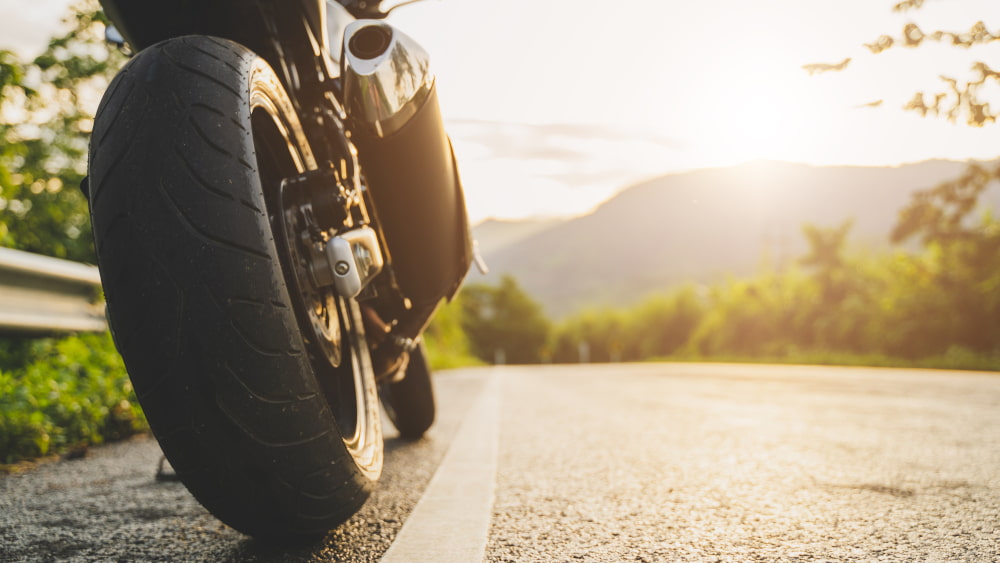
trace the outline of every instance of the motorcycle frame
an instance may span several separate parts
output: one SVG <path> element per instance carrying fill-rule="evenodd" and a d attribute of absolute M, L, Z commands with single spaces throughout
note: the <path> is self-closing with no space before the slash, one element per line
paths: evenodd
<path fill-rule="evenodd" d="M 329 6 L 326 0 L 181 0 L 169 3 L 144 0 L 100 0 L 106 13 L 130 45 L 137 51 L 164 40 L 185 35 L 209 35 L 235 41 L 255 52 L 274 68 L 293 104 L 318 164 L 335 163 L 347 157 L 348 177 L 358 177 L 357 152 L 350 141 L 349 121 L 344 108 L 339 65 L 341 45 L 331 45 L 328 29 L 329 10 L 335 8 L 338 27 L 342 29 L 355 18 L 340 5 Z M 385 299 L 387 291 L 375 306 L 384 319 L 395 319 L 401 337 L 416 339 L 425 327 L 441 299 L 451 299 L 457 291 L 471 262 L 471 241 L 460 180 L 455 173 L 452 178 L 442 178 L 440 183 L 463 211 L 452 220 L 444 220 L 421 226 L 435 233 L 430 239 L 450 241 L 447 248 L 435 249 L 454 257 L 447 266 L 452 281 L 441 285 L 434 295 L 413 304 L 394 281 L 380 283 L 395 290 L 396 298 Z M 420 241 L 414 241 L 399 254 L 427 252 L 417 246 Z M 377 231 L 382 232 L 378 222 L 379 209 L 368 209 Z M 436 216 L 429 202 L 422 216 Z M 396 182 L 404 186 L 409 179 L 397 173 Z M 380 199 L 380 206 L 393 205 L 390 197 Z M 408 271 L 399 274 L 412 279 L 420 273 Z M 397 215 L 404 210 L 388 209 L 382 214 Z M 388 270 L 392 273 L 391 253 L 386 251 Z M 381 235 L 383 250 L 387 251 L 384 235 Z M 393 162 L 385 162 L 384 166 L 391 167 Z"/>

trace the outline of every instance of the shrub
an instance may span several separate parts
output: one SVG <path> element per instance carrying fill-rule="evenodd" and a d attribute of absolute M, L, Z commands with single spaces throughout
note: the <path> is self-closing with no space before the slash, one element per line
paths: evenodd
<path fill-rule="evenodd" d="M 7 463 L 61 452 L 73 447 L 90 445 L 123 438 L 145 430 L 147 426 L 122 362 L 108 334 L 87 334 L 57 339 L 46 339 L 26 341 L 6 341 L 0 348 L 0 463 Z"/>

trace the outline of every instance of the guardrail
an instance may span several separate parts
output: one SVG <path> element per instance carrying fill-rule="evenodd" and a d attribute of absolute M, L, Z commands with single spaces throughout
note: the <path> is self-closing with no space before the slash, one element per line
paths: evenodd
<path fill-rule="evenodd" d="M 98 267 L 0 247 L 0 333 L 29 334 L 63 332 L 99 332 L 107 329 L 103 304 L 99 302 L 101 282 Z"/>

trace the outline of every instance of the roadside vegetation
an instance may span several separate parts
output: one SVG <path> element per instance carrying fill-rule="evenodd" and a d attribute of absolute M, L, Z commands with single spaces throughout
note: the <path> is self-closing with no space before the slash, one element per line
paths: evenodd
<path fill-rule="evenodd" d="M 795 264 L 781 271 L 764 271 L 752 277 L 710 285 L 691 284 L 667 289 L 631 307 L 590 309 L 555 323 L 544 318 L 541 305 L 531 301 L 510 277 L 497 287 L 471 286 L 461 297 L 461 310 L 471 348 L 484 363 L 506 358 L 510 363 L 654 361 L 737 361 L 968 369 L 1000 371 L 1000 223 L 989 214 L 973 217 L 975 206 L 961 200 L 962 217 L 956 217 L 954 195 L 977 191 L 962 182 L 970 178 L 1000 178 L 1000 165 L 992 168 L 974 167 L 963 178 L 915 195 L 913 204 L 902 211 L 894 238 L 899 242 L 917 236 L 924 242 L 922 250 L 874 254 L 845 251 L 850 222 L 833 228 L 803 227 L 812 250 Z M 469 304 L 467 297 L 493 295 L 487 307 Z M 521 309 L 515 316 L 497 309 L 507 302 L 518 302 Z M 534 318 L 533 330 L 523 330 L 516 319 Z M 474 330 L 481 325 L 490 325 L 490 332 Z"/>
<path fill-rule="evenodd" d="M 70 337 L 27 340 L 0 340 L 0 466 L 123 438 L 145 431 L 147 427 L 121 360 L 108 334 L 87 334 Z"/>
<path fill-rule="evenodd" d="M 86 149 L 99 96 L 126 57 L 102 42 L 105 20 L 96 0 L 84 0 L 77 3 L 66 21 L 66 33 L 51 40 L 44 52 L 29 61 L 10 51 L 0 50 L 0 246 L 94 264 L 95 255 L 86 200 L 78 187 L 86 171 Z M 144 431 L 146 427 L 121 361 L 108 334 L 38 339 L 0 338 L 0 466 L 41 456 L 59 454 Z"/>
<path fill-rule="evenodd" d="M 456 300 L 450 304 L 443 306 L 436 314 L 431 324 L 424 333 L 424 340 L 429 362 L 433 370 L 439 370 L 482 365 L 486 363 L 472 353 L 470 341 L 465 334 L 462 324 L 462 313 L 460 307 L 460 301 Z"/>
<path fill-rule="evenodd" d="M 686 358 L 753 358 L 801 361 L 824 359 L 823 363 L 868 363 L 1000 370 L 1000 222 L 987 213 L 976 217 L 976 198 L 986 186 L 1000 176 L 1000 166 L 994 165 L 973 165 L 964 176 L 928 191 L 916 193 L 911 204 L 902 210 L 893 237 L 895 243 L 917 237 L 924 247 L 918 252 L 899 251 L 883 255 L 849 254 L 845 249 L 850 223 L 831 228 L 806 226 L 803 230 L 811 249 L 793 268 L 711 286 L 679 288 L 626 311 L 595 311 L 570 318 L 557 329 L 550 345 L 554 362 L 573 359 L 581 341 L 589 344 L 591 361 L 628 360 L 675 357 Z"/>
<path fill-rule="evenodd" d="M 469 349 L 484 362 L 512 363 L 649 361 L 653 360 L 752 361 L 1000 370 L 1000 221 L 977 204 L 983 191 L 1000 181 L 1000 161 L 970 164 L 962 176 L 915 194 L 901 211 L 891 237 L 896 251 L 877 253 L 849 249 L 850 221 L 831 227 L 804 225 L 802 231 L 810 250 L 793 265 L 779 270 L 765 270 L 753 277 L 709 285 L 691 284 L 664 290 L 631 307 L 590 309 L 557 323 L 544 318 L 541 305 L 530 300 L 513 278 L 505 278 L 497 287 L 470 286 L 460 299 L 461 323 L 470 342 Z M 919 243 L 906 249 L 899 245 L 914 241 Z"/>

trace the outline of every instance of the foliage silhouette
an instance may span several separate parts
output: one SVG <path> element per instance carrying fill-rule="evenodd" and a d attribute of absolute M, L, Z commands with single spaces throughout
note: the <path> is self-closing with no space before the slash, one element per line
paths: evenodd
<path fill-rule="evenodd" d="M 462 309 L 462 326 L 468 336 L 473 353 L 485 362 L 494 363 L 536 363 L 542 360 L 550 329 L 550 323 L 544 316 L 541 307 L 528 296 L 511 276 L 504 276 L 497 287 L 482 285 L 471 285 L 464 288 L 461 299 Z"/>
<path fill-rule="evenodd" d="M 103 43 L 103 31 L 108 21 L 95 0 L 86 0 L 75 5 L 68 21 L 69 29 L 63 36 L 52 39 L 43 53 L 29 62 L 23 62 L 12 52 L 0 50 L 0 246 L 14 248 L 79 261 L 94 262 L 95 258 L 86 199 L 78 188 L 86 173 L 86 152 L 94 114 L 100 95 L 124 60 L 125 56 Z"/>
<path fill-rule="evenodd" d="M 975 77 L 964 81 L 948 76 L 939 76 L 948 88 L 930 93 L 919 91 L 903 106 L 905 110 L 917 112 L 924 116 L 942 116 L 954 122 L 964 116 L 967 125 L 979 127 L 996 121 L 998 112 L 989 105 L 988 94 L 990 85 L 1000 85 L 1000 73 L 984 61 L 974 61 L 970 67 Z M 864 45 L 872 54 L 877 55 L 898 47 L 917 48 L 935 42 L 965 49 L 1000 41 L 1000 30 L 992 33 L 983 21 L 973 22 L 967 31 L 935 30 L 925 31 L 914 22 L 906 23 L 898 35 L 884 34 Z M 838 64 L 816 63 L 804 65 L 803 69 L 812 74 L 831 71 L 844 71 L 852 60 L 848 58 Z M 920 9 L 923 5 L 923 0 L 904 0 L 894 5 L 893 10 L 899 12 Z"/>
<path fill-rule="evenodd" d="M 690 285 L 669 289 L 633 307 L 620 310 L 609 308 L 581 312 L 549 329 L 547 353 L 534 357 L 519 357 L 517 361 L 591 362 L 737 358 L 743 360 L 840 362 L 1000 370 L 1000 224 L 987 214 L 979 222 L 962 228 L 962 236 L 948 235 L 928 242 L 920 252 L 897 250 L 874 255 L 848 248 L 849 221 L 829 228 L 807 225 L 802 230 L 811 247 L 798 263 L 777 271 L 765 271 L 753 277 L 702 286 Z M 466 306 L 462 314 L 474 314 L 473 322 L 464 321 L 472 347 L 488 363 L 503 334 L 519 332 L 518 315 L 502 309 L 502 301 L 492 301 L 489 315 L 479 306 Z M 477 287 L 471 294 L 473 301 L 500 290 Z M 489 325 L 501 317 L 503 330 Z"/>

